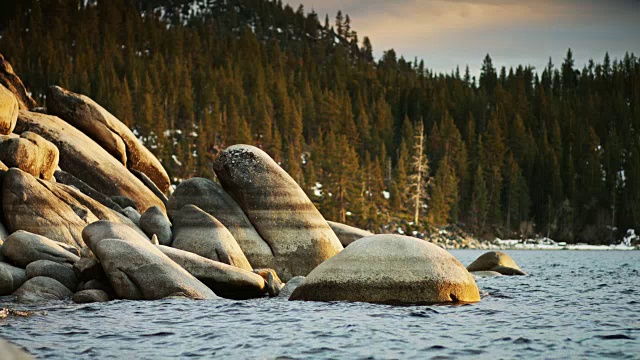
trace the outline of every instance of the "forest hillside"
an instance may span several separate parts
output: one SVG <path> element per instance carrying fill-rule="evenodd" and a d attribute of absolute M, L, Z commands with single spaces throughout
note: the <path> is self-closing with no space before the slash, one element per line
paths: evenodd
<path fill-rule="evenodd" d="M 622 59 L 603 58 L 577 65 L 570 52 L 541 70 L 519 65 L 496 69 L 489 54 L 484 58 L 478 79 L 459 67 L 446 74 L 433 73 L 421 59 L 407 59 L 389 49 L 377 60 L 373 55 L 373 40 L 356 33 L 347 14 L 321 18 L 315 13 L 277 1 L 257 0 L 180 1 L 174 0 L 8 0 L 0 19 L 0 52 L 13 66 L 40 106 L 46 106 L 46 88 L 53 84 L 90 96 L 128 125 L 160 160 L 175 183 L 195 175 L 213 178 L 212 161 L 224 147 L 238 143 L 258 145 L 274 158 L 301 185 L 326 218 L 378 232 L 422 233 L 453 223 L 480 237 L 519 237 L 536 233 L 569 242 L 608 243 L 640 225 L 640 59 L 630 53 Z"/>

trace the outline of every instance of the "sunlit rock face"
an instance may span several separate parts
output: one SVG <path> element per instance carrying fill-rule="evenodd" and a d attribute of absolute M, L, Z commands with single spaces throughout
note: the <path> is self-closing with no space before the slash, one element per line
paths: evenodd
<path fill-rule="evenodd" d="M 158 160 L 147 148 L 142 145 L 128 127 L 105 109 L 94 101 L 85 95 L 77 94 L 57 86 L 50 86 L 47 93 L 47 110 L 52 114 L 58 116 L 87 135 L 128 168 L 137 170 L 147 175 L 162 192 L 166 192 L 170 186 L 170 180 L 167 173 Z"/>
<path fill-rule="evenodd" d="M 157 205 L 164 210 L 164 203 L 122 164 L 86 135 L 69 124 L 57 117 L 33 112 L 21 111 L 17 119 L 16 131 L 21 133 L 27 131 L 35 133 L 54 144 L 59 150 L 59 165 L 61 169 L 75 177 L 101 193 L 110 197 L 115 196 L 126 196 L 134 201 L 138 211 L 143 212 L 150 207 Z"/>
<path fill-rule="evenodd" d="M 323 217 L 292 177 L 288 174 L 262 150 L 248 145 L 234 145 L 221 152 L 214 163 L 214 169 L 224 189 L 236 200 L 260 235 L 269 245 L 275 257 L 274 269 L 284 282 L 294 276 L 306 275 L 318 265 L 340 252 L 344 248 Z"/>
<path fill-rule="evenodd" d="M 302 283 L 293 292 L 289 300 L 322 301 L 349 301 L 394 304 L 418 304 L 463 303 L 478 302 L 480 298 L 477 286 L 472 276 L 459 261 L 446 251 L 435 245 L 420 239 L 397 235 L 374 235 L 357 240 L 339 254 L 321 264 L 308 275 Z"/>

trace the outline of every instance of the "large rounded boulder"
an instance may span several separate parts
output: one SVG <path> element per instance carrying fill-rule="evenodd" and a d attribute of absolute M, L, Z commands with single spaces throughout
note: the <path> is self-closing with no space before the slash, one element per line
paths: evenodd
<path fill-rule="evenodd" d="M 329 225 L 339 239 L 342 245 L 346 247 L 352 243 L 364 237 L 370 236 L 375 234 L 368 231 L 364 230 L 351 226 L 337 222 L 327 221 Z"/>
<path fill-rule="evenodd" d="M 80 259 L 77 255 L 69 251 L 68 248 L 61 243 L 39 235 L 20 230 L 13 233 L 6 239 L 1 249 L 3 256 L 14 264 L 25 269 L 31 263 L 40 260 L 47 260 L 59 263 L 65 263 L 72 264 Z"/>
<path fill-rule="evenodd" d="M 20 111 L 15 131 L 21 133 L 27 131 L 36 133 L 56 146 L 59 151 L 59 165 L 61 169 L 67 172 L 96 190 L 110 197 L 115 196 L 125 196 L 131 198 L 136 204 L 138 210 L 143 212 L 150 207 L 156 205 L 164 209 L 164 203 L 121 163 L 112 156 L 89 137 L 74 127 L 55 116 L 25 111 Z"/>
<path fill-rule="evenodd" d="M 227 298 L 240 300 L 261 297 L 267 292 L 264 279 L 260 276 L 250 271 L 226 264 L 208 259 L 193 253 L 170 247 L 160 246 L 157 247 L 166 255 L 179 265 L 206 285 L 218 295 Z"/>
<path fill-rule="evenodd" d="M 171 224 L 165 215 L 159 207 L 154 206 L 141 215 L 139 222 L 141 228 L 147 236 L 151 237 L 156 235 L 160 244 L 167 246 L 171 244 L 172 238 L 172 231 Z"/>
<path fill-rule="evenodd" d="M 419 304 L 464 303 L 476 302 L 480 300 L 478 288 L 472 276 L 459 261 L 446 251 L 435 245 L 420 239 L 397 235 L 376 235 L 363 238 L 353 243 L 340 253 L 320 265 L 307 276 L 301 285 L 296 288 L 289 299 L 311 301 L 349 301 L 394 304 Z"/>
<path fill-rule="evenodd" d="M 0 296 L 10 295 L 22 285 L 27 279 L 26 273 L 24 269 L 19 268 L 0 261 Z"/>
<path fill-rule="evenodd" d="M 219 154 L 214 163 L 214 169 L 224 189 L 236 200 L 260 235 L 269 245 L 275 257 L 274 269 L 282 280 L 287 281 L 293 276 L 306 275 L 318 265 L 340 252 L 344 248 L 323 217 L 294 179 L 263 151 L 255 147 L 247 145 L 235 145 L 226 149 Z"/>
<path fill-rule="evenodd" d="M 168 202 L 167 211 L 172 219 L 185 205 L 194 205 L 213 216 L 223 224 L 233 236 L 249 261 L 254 268 L 273 268 L 275 264 L 275 257 L 268 243 L 263 240 L 249 220 L 243 210 L 237 203 L 222 187 L 212 180 L 196 177 L 184 181 L 178 185 Z"/>
<path fill-rule="evenodd" d="M 29 174 L 16 168 L 8 169 L 4 177 L 4 183 L 2 193 L 2 205 L 8 230 L 12 232 L 23 230 L 44 236 L 48 238 L 80 248 L 84 245 L 81 234 L 86 225 L 99 220 L 107 220 L 124 224 L 131 227 L 136 226 L 124 216 L 108 208 L 72 187 L 35 178 Z"/>
<path fill-rule="evenodd" d="M 137 170 L 147 175 L 162 192 L 166 192 L 171 185 L 168 174 L 159 161 L 136 137 L 128 127 L 105 109 L 87 96 L 75 93 L 56 86 L 50 86 L 47 95 L 47 108 L 50 113 L 63 119 L 87 135 L 129 168 Z"/>
<path fill-rule="evenodd" d="M 0 134 L 7 135 L 12 133 L 15 126 L 19 110 L 18 102 L 14 94 L 0 83 Z"/>
<path fill-rule="evenodd" d="M 86 227 L 82 234 L 86 243 L 100 261 L 112 287 L 118 298 L 133 300 L 154 300 L 175 296 L 196 299 L 212 299 L 217 297 L 210 289 L 188 272 L 165 255 L 144 236 L 123 225 L 103 221 L 99 221 Z"/>
<path fill-rule="evenodd" d="M 252 267 L 234 238 L 224 225 L 215 218 L 194 205 L 185 205 L 174 217 L 172 247 L 196 254 L 212 260 L 217 261 L 251 271 Z"/>
<path fill-rule="evenodd" d="M 25 132 L 20 136 L 15 135 L 9 136 L 0 136 L 0 160 L 9 168 L 13 167 L 19 168 L 35 177 L 41 178 L 47 180 L 51 180 L 58 166 L 59 158 L 59 152 L 56 146 L 35 133 L 31 132 Z"/>
<path fill-rule="evenodd" d="M 485 272 L 490 271 L 499 273 L 503 275 L 526 275 L 509 255 L 498 251 L 491 251 L 482 255 L 467 267 L 467 270 L 471 272 Z"/>

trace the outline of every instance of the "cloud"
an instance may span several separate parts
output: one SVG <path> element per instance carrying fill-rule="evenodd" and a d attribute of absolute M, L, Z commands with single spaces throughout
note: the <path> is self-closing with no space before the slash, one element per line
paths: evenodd
<path fill-rule="evenodd" d="M 391 48 L 411 59 L 415 56 L 422 58 L 437 71 L 447 71 L 459 64 L 479 64 L 486 53 L 494 54 L 507 65 L 532 64 L 542 67 L 551 54 L 559 62 L 568 47 L 574 48 L 576 55 L 584 56 L 583 62 L 590 57 L 601 59 L 605 51 L 622 56 L 625 50 L 640 52 L 640 0 L 544 0 L 538 1 L 504 0 L 302 0 L 308 12 L 313 7 L 322 17 L 326 12 L 333 18 L 338 9 L 350 14 L 354 29 L 358 31 L 360 38 L 367 36 L 371 37 L 377 57 L 384 50 Z"/>

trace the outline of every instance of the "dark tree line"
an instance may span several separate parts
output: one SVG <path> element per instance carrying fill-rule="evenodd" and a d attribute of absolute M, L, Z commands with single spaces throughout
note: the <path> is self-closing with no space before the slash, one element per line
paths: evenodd
<path fill-rule="evenodd" d="M 371 42 L 352 29 L 348 15 L 338 14 L 333 22 L 276 1 L 256 0 L 202 1 L 198 11 L 181 0 L 101 0 L 10 0 L 11 15 L 0 18 L 0 51 L 9 60 L 39 103 L 46 106 L 45 88 L 52 83 L 91 96 L 135 130 L 162 162 L 175 181 L 197 175 L 213 177 L 211 162 L 222 148 L 235 143 L 249 143 L 262 147 L 299 182 L 326 217 L 374 230 L 424 231 L 433 225 L 456 223 L 481 236 L 540 233 L 568 241 L 607 242 L 640 222 L 640 60 L 632 55 L 577 67 L 570 50 L 559 66 L 552 63 L 537 73 L 532 67 L 496 68 L 487 54 L 478 80 L 468 70 L 436 75 L 421 61 L 408 61 L 389 49 L 380 60 L 374 60 Z"/>

